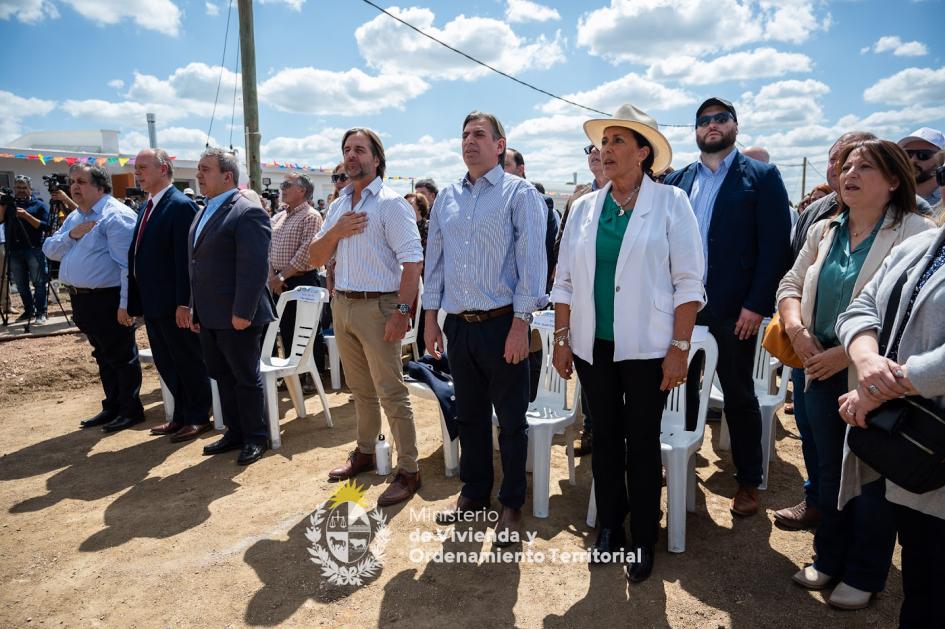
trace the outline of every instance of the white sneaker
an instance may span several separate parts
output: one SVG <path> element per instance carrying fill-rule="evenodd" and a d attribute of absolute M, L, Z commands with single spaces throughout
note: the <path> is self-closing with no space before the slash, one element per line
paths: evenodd
<path fill-rule="evenodd" d="M 839 609 L 850 610 L 858 610 L 868 607 L 870 601 L 874 593 L 859 590 L 841 581 L 833 591 L 828 599 L 828 604 Z"/>
<path fill-rule="evenodd" d="M 825 588 L 833 581 L 833 577 L 816 569 L 812 564 L 797 572 L 792 578 L 795 582 L 808 589 L 815 590 L 820 590 Z"/>
<path fill-rule="evenodd" d="M 47 323 L 47 316 L 45 315 L 40 315 L 34 320 L 33 325 L 40 326 L 46 325 Z"/>

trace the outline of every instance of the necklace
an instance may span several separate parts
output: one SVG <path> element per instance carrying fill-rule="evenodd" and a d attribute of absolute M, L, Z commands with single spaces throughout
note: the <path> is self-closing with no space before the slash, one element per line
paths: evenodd
<path fill-rule="evenodd" d="M 623 216 L 626 212 L 625 207 L 629 205 L 631 200 L 637 193 L 640 189 L 640 184 L 634 189 L 630 193 L 622 203 L 618 201 L 614 194 L 613 187 L 611 190 L 611 195 L 614 200 L 618 205 L 619 209 L 618 212 L 618 216 Z"/>
<path fill-rule="evenodd" d="M 860 234 L 864 233 L 866 231 L 871 231 L 882 218 L 881 216 L 880 219 L 873 223 L 868 229 L 869 230 L 861 229 L 854 231 L 851 223 L 850 227 L 850 231 L 853 237 L 854 238 L 858 238 Z"/>

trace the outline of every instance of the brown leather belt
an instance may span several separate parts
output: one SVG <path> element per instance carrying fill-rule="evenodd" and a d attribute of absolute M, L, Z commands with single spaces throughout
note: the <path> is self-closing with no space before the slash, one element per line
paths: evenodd
<path fill-rule="evenodd" d="M 455 315 L 469 323 L 481 323 L 494 318 L 511 313 L 513 313 L 513 307 L 511 304 L 506 306 L 497 308 L 492 310 L 482 311 L 465 311 Z"/>
<path fill-rule="evenodd" d="M 382 292 L 360 291 L 348 291 L 335 289 L 335 292 L 350 299 L 355 299 L 359 300 L 379 298 L 383 296 L 396 294 L 396 292 Z"/>

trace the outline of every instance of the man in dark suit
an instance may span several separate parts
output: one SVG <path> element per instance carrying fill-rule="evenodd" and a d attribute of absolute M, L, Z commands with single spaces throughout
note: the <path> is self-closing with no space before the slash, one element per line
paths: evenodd
<path fill-rule="evenodd" d="M 731 436 L 732 455 L 739 487 L 730 509 L 737 515 L 751 515 L 757 512 L 757 488 L 762 479 L 761 416 L 752 378 L 756 337 L 763 318 L 773 314 L 775 291 L 791 260 L 790 243 L 791 219 L 787 194 L 778 170 L 773 166 L 746 157 L 734 149 L 738 126 L 736 113 L 732 103 L 720 98 L 709 98 L 698 109 L 696 115 L 696 142 L 701 151 L 700 160 L 668 175 L 664 181 L 688 192 L 700 229 L 706 261 L 705 284 L 709 303 L 699 314 L 697 324 L 708 326 L 719 345 L 718 374 L 724 397 L 724 409 Z M 687 424 L 694 425 L 698 406 L 698 384 L 702 365 L 701 354 L 692 360 L 688 378 L 687 405 Z"/>
<path fill-rule="evenodd" d="M 271 298 L 267 288 L 268 260 L 271 233 L 270 218 L 261 207 L 240 194 L 236 187 L 239 176 L 239 164 L 234 154 L 218 149 L 207 149 L 199 160 L 196 178 L 207 199 L 207 206 L 194 217 L 189 237 L 192 330 L 198 331 L 209 375 L 217 381 L 224 420 L 228 430 L 219 441 L 204 448 L 204 454 L 211 455 L 237 449 L 241 450 L 237 463 L 247 465 L 259 459 L 269 445 L 263 386 L 260 370 L 261 341 L 266 325 L 275 319 Z"/>
<path fill-rule="evenodd" d="M 197 205 L 173 185 L 173 163 L 166 151 L 159 149 L 146 149 L 139 152 L 135 161 L 135 174 L 140 187 L 151 196 L 139 215 L 128 255 L 129 281 L 129 315 L 144 317 L 156 369 L 175 400 L 173 420 L 151 429 L 152 435 L 169 435 L 172 442 L 187 441 L 210 429 L 211 390 L 198 336 L 190 329 L 190 295 L 188 239 L 191 224 L 197 211 Z"/>

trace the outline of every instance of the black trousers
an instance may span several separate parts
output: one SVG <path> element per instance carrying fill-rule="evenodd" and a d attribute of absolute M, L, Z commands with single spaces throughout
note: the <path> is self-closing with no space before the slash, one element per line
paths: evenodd
<path fill-rule="evenodd" d="M 901 505 L 895 505 L 896 522 L 902 551 L 902 580 L 904 597 L 900 612 L 900 629 L 939 627 L 945 627 L 945 520 Z"/>
<path fill-rule="evenodd" d="M 736 480 L 741 485 L 755 487 L 761 484 L 762 476 L 761 414 L 753 383 L 753 371 L 756 336 L 742 341 L 734 334 L 735 320 L 718 318 L 708 311 L 708 307 L 699 313 L 697 325 L 706 325 L 718 344 L 717 373 L 724 398 L 724 411 L 730 435 L 732 456 L 736 471 Z M 686 394 L 687 418 L 687 430 L 693 430 L 696 424 L 699 405 L 699 385 L 704 365 L 704 353 L 698 352 L 691 360 L 687 378 Z"/>
<path fill-rule="evenodd" d="M 444 326 L 448 344 L 450 369 L 454 382 L 461 453 L 460 462 L 460 478 L 463 483 L 462 496 L 479 501 L 490 500 L 494 482 L 492 428 L 493 407 L 499 420 L 499 442 L 503 476 L 498 498 L 502 505 L 515 509 L 522 508 L 526 496 L 527 423 L 525 417 L 529 401 L 529 363 L 527 359 L 514 365 L 507 363 L 503 357 L 506 339 L 514 316 L 510 313 L 481 323 L 469 323 L 454 315 L 447 316 Z"/>
<path fill-rule="evenodd" d="M 614 361 L 614 343 L 596 338 L 593 350 L 593 365 L 575 355 L 575 367 L 591 412 L 594 440 L 592 467 L 595 485 L 595 496 L 601 528 L 621 529 L 629 512 L 633 545 L 650 546 L 656 543 L 659 530 L 662 462 L 661 458 L 660 429 L 662 414 L 668 392 L 659 390 L 662 379 L 662 359 Z"/>
<path fill-rule="evenodd" d="M 87 337 L 93 348 L 92 356 L 96 360 L 105 397 L 102 403 L 103 410 L 112 414 L 133 419 L 142 418 L 144 413 L 139 395 L 142 379 L 134 328 L 117 323 L 117 316 L 120 300 L 120 287 L 114 287 L 89 292 L 71 292 L 73 319 L 78 327 Z"/>
<path fill-rule="evenodd" d="M 145 317 L 146 328 L 155 365 L 162 379 L 174 398 L 174 422 L 182 424 L 196 425 L 208 422 L 212 399 L 209 379 L 201 348 L 199 336 L 188 329 L 178 328 L 174 315 L 161 317 Z"/>
<path fill-rule="evenodd" d="M 293 301 L 286 304 L 279 326 L 280 334 L 284 353 L 287 357 L 291 351 L 294 335 L 297 303 Z M 303 286 L 323 287 L 321 279 L 316 270 L 288 278 L 285 283 L 288 290 Z M 324 340 L 321 325 L 318 325 L 314 348 L 314 359 L 320 371 L 324 368 Z M 324 307 L 328 306 L 327 302 Z"/>
<path fill-rule="evenodd" d="M 227 428 L 225 438 L 235 443 L 265 443 L 268 439 L 268 423 L 265 406 L 264 388 L 259 366 L 261 354 L 261 339 L 266 326 L 252 326 L 240 331 L 233 329 L 210 329 L 202 327 L 199 337 L 209 376 L 217 381 L 224 422 Z"/>

